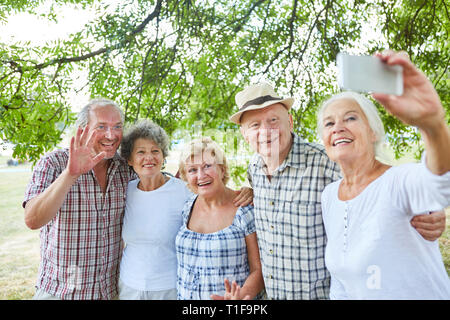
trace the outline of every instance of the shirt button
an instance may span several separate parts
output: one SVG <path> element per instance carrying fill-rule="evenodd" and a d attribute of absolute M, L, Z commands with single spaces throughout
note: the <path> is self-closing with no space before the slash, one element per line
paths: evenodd
<path fill-rule="evenodd" d="M 271 201 L 269 202 L 272 207 L 274 205 L 274 201 Z"/>
<path fill-rule="evenodd" d="M 269 250 L 270 254 L 273 254 L 273 250 L 271 249 Z"/>

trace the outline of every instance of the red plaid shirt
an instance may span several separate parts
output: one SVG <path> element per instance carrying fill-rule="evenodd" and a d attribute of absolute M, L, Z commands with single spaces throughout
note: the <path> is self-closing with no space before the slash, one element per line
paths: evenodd
<path fill-rule="evenodd" d="M 117 284 L 122 247 L 121 242 L 121 234 L 127 186 L 133 172 L 127 164 L 117 153 L 109 165 L 107 176 L 107 189 L 104 195 L 92 170 L 78 178 L 77 182 L 72 187 L 56 216 L 40 230 L 40 247 L 41 259 L 37 284 L 37 288 L 63 299 L 113 299 L 117 294 Z M 62 172 L 66 167 L 68 160 L 68 150 L 58 150 L 48 154 L 40 160 L 34 169 L 32 177 L 26 191 L 23 206 L 31 199 L 45 190 Z"/>

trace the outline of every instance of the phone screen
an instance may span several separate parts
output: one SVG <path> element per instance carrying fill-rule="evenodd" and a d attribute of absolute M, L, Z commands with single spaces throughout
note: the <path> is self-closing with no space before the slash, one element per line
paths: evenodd
<path fill-rule="evenodd" d="M 369 93 L 382 93 L 398 95 L 403 95 L 403 84 L 402 67 L 397 65 L 395 66 L 390 66 L 384 63 L 378 58 L 371 56 L 358 56 L 339 53 L 337 57 L 338 75 L 338 82 L 341 89 L 351 90 L 353 91 Z"/>

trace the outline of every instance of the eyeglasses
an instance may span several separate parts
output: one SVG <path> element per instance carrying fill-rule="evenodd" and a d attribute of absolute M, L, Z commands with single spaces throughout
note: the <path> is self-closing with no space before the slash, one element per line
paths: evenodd
<path fill-rule="evenodd" d="M 123 125 L 121 124 L 119 124 L 111 127 L 103 125 L 100 125 L 96 127 L 95 126 L 95 130 L 99 131 L 104 132 L 108 131 L 108 129 L 112 131 L 122 131 L 123 129 Z"/>

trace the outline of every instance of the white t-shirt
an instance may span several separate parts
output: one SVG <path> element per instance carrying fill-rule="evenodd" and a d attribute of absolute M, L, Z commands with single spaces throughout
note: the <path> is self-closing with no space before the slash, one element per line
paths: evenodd
<path fill-rule="evenodd" d="M 418 164 L 408 164 L 392 167 L 371 183 L 356 197 L 347 201 L 338 200 L 338 189 L 342 179 L 327 186 L 322 195 L 322 208 L 324 225 L 327 235 L 325 262 L 331 276 L 330 299 L 450 299 L 450 281 L 444 266 L 437 241 L 427 241 L 411 226 L 410 221 L 414 216 L 442 209 L 450 204 L 450 171 L 441 176 L 433 175 L 423 163 Z"/>
<path fill-rule="evenodd" d="M 126 245 L 123 254 L 120 267 L 120 279 L 128 286 L 134 289 L 144 291 L 158 291 L 176 288 L 177 270 L 177 265 L 175 245 L 175 238 L 182 224 L 182 212 L 185 201 L 192 195 L 182 180 L 172 177 L 166 183 L 156 190 L 146 192 L 137 188 L 140 179 L 130 181 L 128 185 L 125 214 L 123 224 L 122 237 Z"/>

